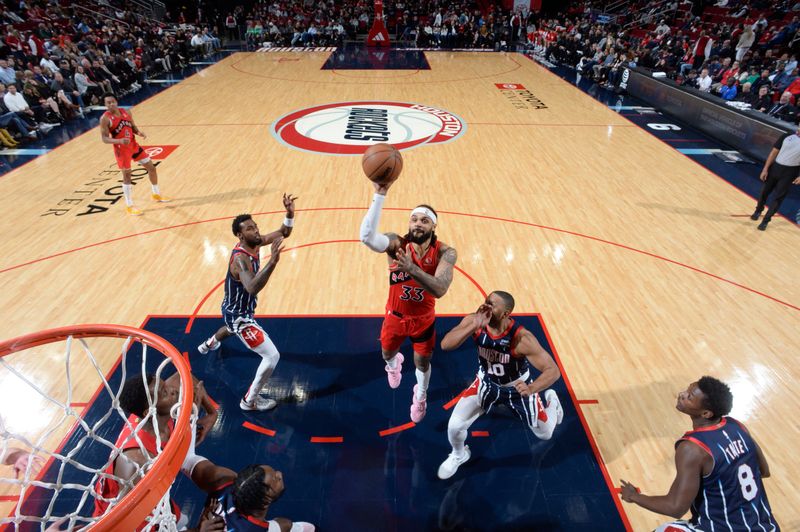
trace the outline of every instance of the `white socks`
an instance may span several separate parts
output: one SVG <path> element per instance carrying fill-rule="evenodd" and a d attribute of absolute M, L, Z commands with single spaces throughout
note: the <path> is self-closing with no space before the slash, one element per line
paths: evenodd
<path fill-rule="evenodd" d="M 393 357 L 385 361 L 388 367 L 393 370 L 397 368 L 397 355 L 396 353 Z"/>
<path fill-rule="evenodd" d="M 132 193 L 132 186 L 134 185 L 128 184 L 123 184 L 122 187 L 125 200 L 127 206 L 133 206 Z"/>
<path fill-rule="evenodd" d="M 431 371 L 430 365 L 427 370 L 428 371 L 423 372 L 418 369 L 415 370 L 415 373 L 417 381 L 416 399 L 420 401 L 425 399 L 427 390 L 428 389 Z"/>
<path fill-rule="evenodd" d="M 160 194 L 159 187 L 157 184 L 151 184 L 152 192 L 154 194 Z"/>

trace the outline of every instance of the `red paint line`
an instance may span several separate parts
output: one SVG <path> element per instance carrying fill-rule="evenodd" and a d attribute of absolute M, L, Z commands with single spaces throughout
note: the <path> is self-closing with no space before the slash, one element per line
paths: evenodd
<path fill-rule="evenodd" d="M 501 217 L 451 211 L 439 211 L 446 214 L 506 222 L 542 229 L 586 239 L 613 246 L 667 262 L 674 265 L 702 274 L 766 298 L 794 310 L 800 311 L 800 307 L 741 284 L 706 271 L 653 253 L 615 242 L 573 231 Z M 105 244 L 139 236 L 151 234 L 176 228 L 184 227 L 204 223 L 231 219 L 227 216 L 205 220 L 200 220 L 141 232 L 87 245 L 36 259 L 0 270 L 0 274 L 32 264 Z M 297 212 L 313 212 L 322 211 L 367 210 L 363 207 L 323 207 L 321 208 L 298 209 Z M 268 211 L 270 212 L 254 213 L 255 215 L 283 214 L 284 211 Z M 384 210 L 407 211 L 407 208 L 384 208 Z M 330 242 L 357 242 L 354 240 L 335 240 Z M 312 243 L 294 249 L 301 247 L 320 244 Z"/>
<path fill-rule="evenodd" d="M 224 279 L 217 284 L 203 297 L 188 321 L 184 333 L 188 334 L 191 330 L 200 309 L 214 292 L 224 283 Z M 338 243 L 357 243 L 361 241 L 346 238 L 345 240 L 333 240 L 307 243 L 293 247 L 289 247 L 284 250 L 284 253 L 289 251 L 306 248 L 319 245 Z M 487 294 L 477 281 L 468 274 L 462 269 L 457 266 L 453 267 L 461 273 L 477 288 L 484 298 Z M 358 317 L 355 315 L 343 315 L 340 317 Z M 324 317 L 335 317 L 332 315 L 327 315 Z M 297 317 L 297 315 L 291 315 L 288 317 Z M 373 317 L 372 314 L 366 317 Z"/>
<path fill-rule="evenodd" d="M 468 274 L 461 268 L 455 265 L 454 264 L 454 269 L 462 274 L 478 289 L 484 299 L 487 297 L 487 293 L 485 291 L 477 281 L 473 277 Z"/>
<path fill-rule="evenodd" d="M 248 422 L 242 422 L 242 426 L 253 431 L 261 433 L 271 437 L 276 435 L 276 431 L 256 425 L 252 423 Z"/>
<path fill-rule="evenodd" d="M 224 279 L 216 284 L 201 300 L 196 307 L 194 311 L 190 317 L 187 323 L 184 333 L 188 335 L 191 330 L 194 322 L 195 317 L 201 308 L 212 294 L 221 286 L 224 284 L 225 280 Z"/>
<path fill-rule="evenodd" d="M 455 397 L 443 405 L 443 410 L 448 410 L 454 407 L 459 400 L 463 397 L 469 388 L 469 386 Z"/>
<path fill-rule="evenodd" d="M 594 103 L 615 114 L 619 114 L 599 101 L 590 96 L 578 87 L 568 82 L 539 63 L 532 58 L 522 54 L 525 57 L 531 61 L 535 65 L 552 76 L 560 80 L 565 84 L 571 87 L 590 99 Z M 678 152 L 699 167 L 704 171 L 722 181 L 748 197 L 752 201 L 756 200 L 746 192 L 704 166 L 688 155 Z M 800 229 L 800 224 L 796 224 L 794 221 L 780 213 L 775 213 L 788 221 L 797 228 Z M 654 138 L 666 144 L 667 143 L 648 130 L 640 127 L 644 131 Z M 634 125 L 637 125 L 625 116 L 624 119 Z M 792 307 L 799 311 L 800 308 Z"/>
<path fill-rule="evenodd" d="M 614 485 L 609 474 L 592 432 L 582 410 L 570 381 L 558 355 L 556 347 L 545 324 L 545 320 L 540 318 L 539 321 L 547 341 L 553 352 L 553 357 L 559 368 L 566 388 L 572 400 L 576 407 L 577 414 L 585 432 L 593 453 L 599 466 L 614 503 L 626 528 L 629 532 L 633 530 L 623 507 L 621 500 L 616 494 Z"/>
<path fill-rule="evenodd" d="M 336 437 L 311 437 L 310 440 L 311 443 L 342 443 L 344 439 L 340 436 Z"/>
<path fill-rule="evenodd" d="M 61 454 L 66 444 L 75 432 L 80 427 L 80 423 L 75 423 L 71 429 L 65 434 L 59 443 L 56 448 L 56 453 Z M 105 389 L 102 383 L 97 386 L 94 393 L 87 403 L 87 407 L 81 414 L 81 418 L 87 412 L 91 406 L 97 399 L 101 392 Z M 40 481 L 42 477 L 55 462 L 55 457 L 51 455 L 39 471 L 35 479 Z M 120 355 L 104 377 L 105 382 L 109 382 L 111 377 L 120 365 L 122 361 L 122 355 Z M 14 507 L 8 515 L 8 517 L 12 517 L 15 513 L 17 508 L 22 501 L 19 501 Z M 139 327 L 140 329 L 144 329 L 151 316 L 147 316 Z"/>
<path fill-rule="evenodd" d="M 413 422 L 410 422 L 403 425 L 398 426 L 383 430 L 379 431 L 379 436 L 383 437 L 403 431 L 414 427 L 417 425 Z"/>
<path fill-rule="evenodd" d="M 585 399 L 583 400 L 578 400 L 577 403 L 582 404 L 599 404 L 599 401 L 595 399 Z"/>
<path fill-rule="evenodd" d="M 18 501 L 19 495 L 3 495 L 1 496 L 0 497 L 0 501 L 5 502 L 14 502 Z"/>
<path fill-rule="evenodd" d="M 489 437 L 490 433 L 487 431 L 472 431 L 471 434 L 474 437 Z"/>
<path fill-rule="evenodd" d="M 85 402 L 72 402 L 71 404 L 70 402 L 70 407 L 76 408 L 80 408 L 85 407 L 91 403 Z"/>

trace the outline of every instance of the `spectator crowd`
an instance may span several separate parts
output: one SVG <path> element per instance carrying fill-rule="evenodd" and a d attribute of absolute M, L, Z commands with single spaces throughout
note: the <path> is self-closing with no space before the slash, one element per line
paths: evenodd
<path fill-rule="evenodd" d="M 0 144 L 11 149 L 28 140 L 36 139 L 66 121 L 84 118 L 94 105 L 101 104 L 103 94 L 112 93 L 119 97 L 141 89 L 145 79 L 159 73 L 184 68 L 192 58 L 211 53 L 221 46 L 219 39 L 207 29 L 195 32 L 190 29 L 170 29 L 163 23 L 122 7 L 107 3 L 51 2 L 29 2 L 22 0 L 12 10 L 5 4 L 0 4 L 0 21 L 3 25 L 0 40 Z"/>
<path fill-rule="evenodd" d="M 789 0 L 775 2 L 720 0 L 717 4 L 698 11 L 696 3 L 652 2 L 642 7 L 637 19 L 646 23 L 642 26 L 623 26 L 612 20 L 601 20 L 591 3 L 585 3 L 560 16 L 541 21 L 533 33 L 529 33 L 529 43 L 550 59 L 574 66 L 583 74 L 607 86 L 615 85 L 624 65 L 645 67 L 660 73 L 684 86 L 693 88 L 789 122 L 796 122 L 800 114 L 797 105 L 800 94 L 800 78 L 797 59 L 800 54 L 800 2 Z M 647 23 L 654 14 L 660 17 Z"/>

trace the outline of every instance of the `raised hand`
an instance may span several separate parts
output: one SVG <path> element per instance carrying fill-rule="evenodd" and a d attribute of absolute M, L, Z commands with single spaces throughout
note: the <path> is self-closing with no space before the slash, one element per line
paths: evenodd
<path fill-rule="evenodd" d="M 279 237 L 271 243 L 271 256 L 269 260 L 274 263 L 277 263 L 280 259 L 280 253 L 285 249 L 282 245 L 283 241 L 283 237 Z"/>
<path fill-rule="evenodd" d="M 298 198 L 289 194 L 283 193 L 283 204 L 286 210 L 287 217 L 293 217 L 295 212 L 295 207 L 294 203 Z"/>
<path fill-rule="evenodd" d="M 411 273 L 415 265 L 412 258 L 411 244 L 408 244 L 405 249 L 401 248 L 398 248 L 396 254 L 396 258 L 393 263 L 396 270 L 407 273 Z"/>
<path fill-rule="evenodd" d="M 476 329 L 481 329 L 487 325 L 491 319 L 492 311 L 491 307 L 483 303 L 476 312 L 474 316 Z"/>
<path fill-rule="evenodd" d="M 388 190 L 392 185 L 394 182 L 387 183 L 385 184 L 381 184 L 373 182 L 374 183 L 372 183 L 376 193 L 384 196 L 387 194 Z"/>

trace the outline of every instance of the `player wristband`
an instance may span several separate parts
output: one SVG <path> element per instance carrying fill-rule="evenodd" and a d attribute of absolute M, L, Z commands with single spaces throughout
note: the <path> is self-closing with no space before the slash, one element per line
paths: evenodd
<path fill-rule="evenodd" d="M 294 218 L 291 218 L 285 217 L 283 223 L 284 226 L 292 228 L 294 224 Z"/>

